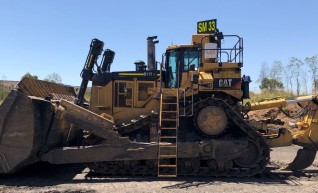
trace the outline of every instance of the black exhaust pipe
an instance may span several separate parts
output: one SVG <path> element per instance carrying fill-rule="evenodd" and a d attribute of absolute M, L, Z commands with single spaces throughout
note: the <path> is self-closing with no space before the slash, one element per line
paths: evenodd
<path fill-rule="evenodd" d="M 156 66 L 155 55 L 155 44 L 160 42 L 158 41 L 160 40 L 154 40 L 157 39 L 157 36 L 151 36 L 147 38 L 147 61 L 148 71 L 152 71 L 157 70 Z"/>

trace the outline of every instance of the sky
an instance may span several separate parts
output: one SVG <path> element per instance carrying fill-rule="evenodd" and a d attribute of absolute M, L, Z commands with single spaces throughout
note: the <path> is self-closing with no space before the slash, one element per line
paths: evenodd
<path fill-rule="evenodd" d="M 191 1 L 179 0 L 139 0 L 129 1 L 120 0 L 116 1 L 102 0 L 12 0 L 8 1 L 0 0 L 0 79 L 13 80 L 19 80 L 27 72 L 37 76 L 41 79 L 54 72 L 60 74 L 63 83 L 70 85 L 80 85 L 81 81 L 80 74 L 87 56 L 91 39 L 97 38 L 105 42 L 104 47 L 115 51 L 116 55 L 110 71 L 126 71 L 135 69 L 134 61 L 139 60 L 147 61 L 146 37 L 157 35 L 159 42 L 156 47 L 157 61 L 161 61 L 161 56 L 165 51 L 166 47 L 173 44 L 191 44 L 191 36 L 196 33 L 196 25 L 198 21 L 217 19 L 219 30 L 226 34 L 235 34 L 244 38 L 244 61 L 243 74 L 250 75 L 253 81 L 251 89 L 257 89 L 255 82 L 258 78 L 262 63 L 272 64 L 275 60 L 280 60 L 286 65 L 291 57 L 302 59 L 318 54 L 318 0 L 301 1 L 297 0 L 258 0 L 247 0 L 243 1 L 233 0 L 220 1 L 210 0 Z"/>

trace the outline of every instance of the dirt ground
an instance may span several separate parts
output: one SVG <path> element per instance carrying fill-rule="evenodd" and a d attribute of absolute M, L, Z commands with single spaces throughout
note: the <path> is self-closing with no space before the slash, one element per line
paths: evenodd
<path fill-rule="evenodd" d="M 10 193 L 13 192 L 39 193 L 98 193 L 109 192 L 113 193 L 130 192 L 136 192 L 140 193 L 147 192 L 194 192 L 198 193 L 209 192 L 217 193 L 230 192 L 242 193 L 249 192 L 262 193 L 271 192 L 269 193 L 278 192 L 318 193 L 318 155 L 312 166 L 307 169 L 300 172 L 294 172 L 286 171 L 279 169 L 284 167 L 293 160 L 298 149 L 295 145 L 290 147 L 274 148 L 271 152 L 271 161 L 267 168 L 263 173 L 253 177 L 236 178 L 188 177 L 183 177 L 172 179 L 165 179 L 153 177 L 107 177 L 99 176 L 89 173 L 88 169 L 81 165 L 42 165 L 30 168 L 18 174 L 0 176 L 0 192 Z M 256 119 L 265 117 L 269 114 L 268 110 L 252 113 L 251 117 Z M 279 113 L 278 117 L 284 121 L 289 120 Z"/>
<path fill-rule="evenodd" d="M 318 159 L 317 156 L 314 165 L 304 171 L 295 173 L 281 170 L 277 168 L 285 166 L 292 161 L 298 148 L 296 147 L 286 147 L 282 148 L 277 148 L 272 151 L 272 162 L 264 173 L 254 177 L 236 178 L 222 178 L 184 177 L 173 179 L 159 179 L 155 177 L 136 177 L 130 178 L 108 177 L 103 177 L 90 174 L 87 168 L 77 165 L 58 166 L 46 165 L 38 166 L 18 174 L 0 176 L 0 192 L 4 192 L 8 193 L 15 192 L 38 193 L 97 193 L 110 192 L 114 193 L 129 192 L 136 192 L 140 193 L 145 192 L 210 192 L 218 193 L 225 192 L 235 192 L 239 193 L 252 192 L 258 192 L 262 193 L 269 192 L 286 192 L 309 193 L 318 193 Z"/>

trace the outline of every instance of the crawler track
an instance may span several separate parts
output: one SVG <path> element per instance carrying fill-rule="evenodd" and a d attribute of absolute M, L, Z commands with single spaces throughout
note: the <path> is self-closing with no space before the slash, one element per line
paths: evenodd
<path fill-rule="evenodd" d="M 202 159 L 200 157 L 186 158 L 178 158 L 178 176 L 224 176 L 229 177 L 252 176 L 261 173 L 265 168 L 269 160 L 269 147 L 262 136 L 245 122 L 242 118 L 240 113 L 230 106 L 223 100 L 213 98 L 209 98 L 195 103 L 194 108 L 195 113 L 201 108 L 210 105 L 214 105 L 223 109 L 234 125 L 242 131 L 250 143 L 255 144 L 254 146 L 259 148 L 257 153 L 258 156 L 256 161 L 249 165 L 240 164 L 234 159 L 226 161 L 221 168 L 219 164 L 213 164 L 216 160 Z M 157 159 L 153 160 L 142 160 L 120 161 L 113 162 L 89 163 L 88 166 L 93 173 L 100 173 L 104 175 L 117 176 L 157 176 Z M 128 131 L 134 131 L 144 125 L 151 123 L 157 115 L 148 115 L 141 118 L 134 123 L 130 123 L 128 127 L 126 126 L 116 129 L 122 133 L 126 133 L 124 127 L 129 128 Z M 187 107 L 186 109 L 181 109 L 181 111 L 186 110 L 187 113 L 191 107 Z M 179 142 L 178 146 L 182 146 L 183 142 Z"/>

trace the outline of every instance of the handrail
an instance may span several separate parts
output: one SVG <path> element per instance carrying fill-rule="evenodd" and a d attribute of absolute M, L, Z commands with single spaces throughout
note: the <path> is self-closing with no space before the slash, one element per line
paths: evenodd
<path fill-rule="evenodd" d="M 162 75 L 162 71 L 164 64 L 163 66 L 164 62 L 165 53 L 163 53 L 162 56 L 162 62 L 160 64 L 160 90 L 159 91 L 161 95 L 162 91 L 162 82 L 163 84 Z"/>
<path fill-rule="evenodd" d="M 208 50 L 216 50 L 218 56 L 219 62 L 223 62 L 222 58 L 223 57 L 221 56 L 226 54 L 226 62 L 235 62 L 243 63 L 243 38 L 240 37 L 236 35 L 222 35 L 225 37 L 233 37 L 238 39 L 232 48 L 222 48 L 210 49 L 206 49 L 202 47 L 201 50 L 202 52 Z M 206 38 L 210 37 L 212 35 L 205 35 L 207 36 L 203 36 L 201 40 L 201 44 L 202 46 L 203 39 Z"/>
<path fill-rule="evenodd" d="M 185 89 L 180 88 L 181 91 L 181 89 L 184 91 L 180 93 L 183 93 L 183 111 L 184 111 L 182 115 L 179 114 L 180 117 L 184 117 L 193 116 L 194 110 L 194 105 L 193 107 L 194 101 L 194 89 L 191 87 L 187 87 L 183 88 Z M 187 89 L 191 89 L 192 90 L 191 99 L 191 114 L 189 115 L 186 114 L 186 93 Z"/>

